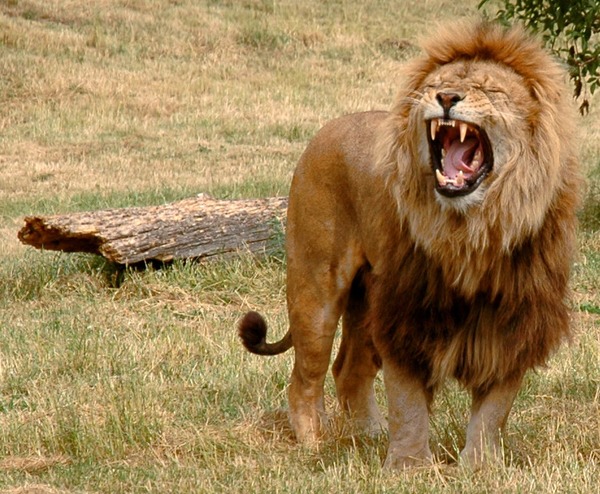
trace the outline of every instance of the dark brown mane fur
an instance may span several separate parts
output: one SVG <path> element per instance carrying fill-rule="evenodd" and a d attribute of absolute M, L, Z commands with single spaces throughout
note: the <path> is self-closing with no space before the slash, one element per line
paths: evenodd
<path fill-rule="evenodd" d="M 550 256 L 544 252 L 544 246 L 557 243 L 564 248 L 556 252 L 570 252 L 574 234 L 572 226 L 561 224 L 560 218 L 552 218 L 536 236 L 525 241 L 511 253 L 499 256 L 490 266 L 489 278 L 472 296 L 465 296 L 446 284 L 441 266 L 416 245 L 407 245 L 390 259 L 390 271 L 373 276 L 370 293 L 371 317 L 370 325 L 376 330 L 374 336 L 379 343 L 378 348 L 384 348 L 402 363 L 410 364 L 412 370 L 433 388 L 446 377 L 454 377 L 469 389 L 484 389 L 494 383 L 518 377 L 527 369 L 543 365 L 550 354 L 569 333 L 569 314 L 566 302 L 571 256 Z M 502 287 L 495 286 L 497 277 L 502 281 Z"/>

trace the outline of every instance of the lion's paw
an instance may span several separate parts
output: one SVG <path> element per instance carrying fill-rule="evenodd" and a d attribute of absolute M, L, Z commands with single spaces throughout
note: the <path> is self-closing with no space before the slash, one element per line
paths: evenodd
<path fill-rule="evenodd" d="M 417 467 L 430 467 L 433 463 L 431 453 L 428 451 L 422 454 L 416 455 L 402 455 L 395 451 L 389 450 L 383 468 L 391 471 L 404 470 Z"/>

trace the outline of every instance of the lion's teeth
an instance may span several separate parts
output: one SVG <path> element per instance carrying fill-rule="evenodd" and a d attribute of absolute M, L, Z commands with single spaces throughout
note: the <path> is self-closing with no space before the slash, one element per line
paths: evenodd
<path fill-rule="evenodd" d="M 471 169 L 476 170 L 481 166 L 482 160 L 482 152 L 480 148 L 478 148 L 474 154 L 471 164 Z"/>
<path fill-rule="evenodd" d="M 440 186 L 442 186 L 442 187 L 446 185 L 447 181 L 446 177 L 441 173 L 439 169 L 436 169 L 435 172 L 436 178 Z"/>
<path fill-rule="evenodd" d="M 445 158 L 446 154 L 446 152 L 445 148 L 442 148 L 441 150 L 441 154 L 442 158 Z"/>
<path fill-rule="evenodd" d="M 437 130 L 438 126 L 438 120 L 436 119 L 432 119 L 430 125 L 431 139 L 434 140 L 436 139 Z"/>
<path fill-rule="evenodd" d="M 460 130 L 460 142 L 463 143 L 466 137 L 468 126 L 465 122 L 460 122 L 459 126 Z"/>
<path fill-rule="evenodd" d="M 464 185 L 465 182 L 464 175 L 463 171 L 461 169 L 455 179 L 455 183 L 457 186 L 461 186 Z"/>

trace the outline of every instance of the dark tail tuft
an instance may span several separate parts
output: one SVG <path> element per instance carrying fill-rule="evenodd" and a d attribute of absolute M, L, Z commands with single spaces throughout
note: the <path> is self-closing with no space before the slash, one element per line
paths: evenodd
<path fill-rule="evenodd" d="M 246 314 L 240 322 L 238 327 L 240 336 L 243 344 L 249 351 L 253 352 L 256 347 L 266 343 L 267 326 L 263 317 L 258 312 L 251 311 Z"/>
<path fill-rule="evenodd" d="M 284 352 L 292 346 L 291 334 L 289 332 L 277 343 L 266 343 L 267 326 L 263 317 L 258 312 L 250 311 L 243 317 L 238 326 L 239 335 L 245 348 L 252 353 L 263 355 L 276 355 Z"/>

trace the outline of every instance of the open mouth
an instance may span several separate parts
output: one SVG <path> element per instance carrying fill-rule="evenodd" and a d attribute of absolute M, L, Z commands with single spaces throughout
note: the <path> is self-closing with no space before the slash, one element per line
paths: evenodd
<path fill-rule="evenodd" d="M 493 167 L 493 155 L 490 142 L 484 130 L 477 126 L 460 120 L 434 118 L 426 122 L 428 139 L 432 161 L 432 165 L 436 179 L 436 190 L 441 194 L 448 197 L 464 196 L 476 190 Z"/>

